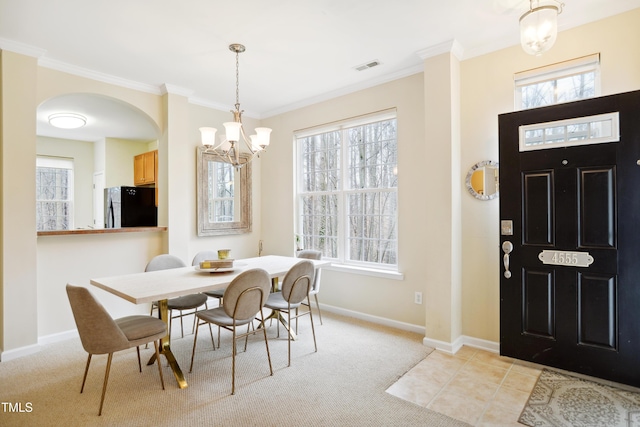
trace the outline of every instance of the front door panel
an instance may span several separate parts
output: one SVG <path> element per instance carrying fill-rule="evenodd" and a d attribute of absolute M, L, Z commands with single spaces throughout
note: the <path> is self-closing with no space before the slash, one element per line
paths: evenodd
<path fill-rule="evenodd" d="M 633 385 L 640 386 L 640 370 L 635 369 L 636 355 L 640 353 L 640 314 L 640 224 L 638 218 L 640 207 L 640 128 L 636 118 L 640 115 L 640 91 L 631 93 L 500 115 L 501 220 L 513 220 L 513 236 L 501 236 L 501 242 L 508 241 L 514 245 L 509 257 L 510 274 L 504 274 L 505 266 L 501 263 L 501 354 Z M 621 138 L 618 142 L 519 152 L 518 129 L 522 125 L 616 112 L 620 112 Z"/>

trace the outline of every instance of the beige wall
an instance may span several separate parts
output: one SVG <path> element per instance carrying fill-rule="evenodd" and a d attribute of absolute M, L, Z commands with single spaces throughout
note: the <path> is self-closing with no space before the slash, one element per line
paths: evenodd
<path fill-rule="evenodd" d="M 439 141 L 426 141 L 424 125 L 425 110 L 422 73 L 411 76 L 264 120 L 263 125 L 273 128 L 272 139 L 268 152 L 261 158 L 262 206 L 260 214 L 263 223 L 262 234 L 265 252 L 269 254 L 293 255 L 295 249 L 294 234 L 294 148 L 293 135 L 294 131 L 372 112 L 393 108 L 397 108 L 398 134 L 398 202 L 401 215 L 398 227 L 400 269 L 405 276 L 404 280 L 400 280 L 327 270 L 322 273 L 322 289 L 320 297 L 322 303 L 352 311 L 414 325 L 424 325 L 424 306 L 414 304 L 414 291 L 420 291 L 426 296 L 427 285 L 424 268 L 424 249 L 429 243 L 425 219 L 435 202 L 428 197 L 428 189 L 423 184 L 429 181 L 425 163 L 432 145 Z"/>
<path fill-rule="evenodd" d="M 460 160 L 463 175 L 475 163 L 482 160 L 498 160 L 498 115 L 513 111 L 513 73 L 600 52 L 601 58 L 602 96 L 610 94 L 640 89 L 640 19 L 640 8 L 630 12 L 560 33 L 553 49 L 539 57 L 526 55 L 518 45 L 461 62 L 462 109 L 462 148 Z M 499 199 L 482 202 L 466 194 L 462 199 L 462 232 L 463 288 L 462 293 L 463 335 L 499 343 L 499 279 L 501 259 L 499 245 Z"/>
<path fill-rule="evenodd" d="M 196 237 L 195 186 L 195 149 L 200 125 L 220 128 L 230 113 L 191 104 L 184 95 L 152 93 L 121 87 L 37 66 L 36 59 L 5 51 L 1 52 L 0 87 L 0 159 L 2 163 L 0 209 L 1 263 L 0 348 L 2 357 L 29 353 L 42 341 L 68 335 L 74 327 L 63 289 L 67 281 L 88 286 L 89 278 L 140 271 L 151 256 L 168 250 L 189 262 L 198 250 L 230 247 L 237 258 L 257 255 L 259 240 L 264 241 L 264 254 L 294 254 L 294 170 L 293 131 L 384 109 L 396 108 L 398 119 L 399 159 L 399 260 L 403 280 L 330 270 L 324 271 L 320 303 L 373 320 L 426 332 L 426 339 L 451 347 L 463 339 L 479 345 L 495 346 L 499 338 L 499 293 L 498 200 L 480 202 L 463 191 L 464 177 L 469 167 L 480 160 L 498 160 L 497 115 L 513 109 L 513 73 L 596 52 L 602 54 L 602 94 L 640 89 L 640 8 L 629 13 L 560 33 L 555 48 L 541 57 L 526 56 L 518 46 L 459 62 L 449 54 L 425 59 L 425 72 L 262 120 L 260 124 L 274 128 L 271 147 L 253 165 L 253 232 L 245 235 L 201 238 Z M 104 94 L 134 105 L 152 118 L 163 133 L 158 142 L 160 169 L 160 225 L 169 225 L 169 232 L 114 235 L 35 237 L 35 121 L 37 105 L 56 95 L 78 92 Z M 146 311 L 147 307 L 135 306 L 92 288 L 114 315 Z M 413 304 L 415 291 L 423 292 L 424 305 Z M 432 184 L 441 174 L 444 186 L 434 191 Z M 260 123 L 246 116 L 245 126 L 251 129 Z M 447 158 L 447 163 L 436 168 L 426 167 Z M 444 95 L 435 95 L 437 85 L 443 85 Z M 440 116 L 448 120 L 436 128 Z"/>

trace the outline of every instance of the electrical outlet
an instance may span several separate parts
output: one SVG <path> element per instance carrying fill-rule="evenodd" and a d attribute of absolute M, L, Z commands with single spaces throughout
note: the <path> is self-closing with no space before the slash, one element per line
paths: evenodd
<path fill-rule="evenodd" d="M 415 304 L 422 304 L 422 292 L 415 292 L 414 299 Z"/>

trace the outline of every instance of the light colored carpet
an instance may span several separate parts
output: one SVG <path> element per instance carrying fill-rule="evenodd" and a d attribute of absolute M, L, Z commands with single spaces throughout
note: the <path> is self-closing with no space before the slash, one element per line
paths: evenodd
<path fill-rule="evenodd" d="M 214 353 L 208 333 L 199 334 L 194 373 L 188 373 L 193 334 L 173 341 L 172 347 L 189 383 L 188 389 L 179 389 L 169 368 L 162 364 L 167 390 L 162 391 L 156 366 L 143 366 L 143 373 L 138 372 L 135 350 L 115 353 L 102 417 L 97 416 L 106 356 L 94 356 L 84 393 L 79 393 L 86 356 L 78 339 L 48 346 L 40 353 L 15 360 L 0 363 L 0 401 L 32 411 L 16 412 L 0 407 L 0 426 L 77 426 L 94 425 L 117 426 L 270 426 L 293 425 L 332 426 L 465 426 L 465 424 L 388 394 L 384 391 L 432 350 L 421 344 L 423 336 L 323 312 L 324 325 L 316 328 L 319 352 L 314 353 L 310 327 L 307 317 L 300 320 L 299 341 L 292 342 L 292 367 L 287 367 L 287 340 L 275 338 L 275 324 L 268 329 L 274 374 L 270 377 L 263 340 L 252 337 L 246 353 L 239 353 L 237 360 L 236 394 L 231 396 L 231 341 L 229 332 L 223 331 L 222 347 Z M 148 360 L 153 350 L 142 350 L 144 361 Z"/>
<path fill-rule="evenodd" d="M 544 368 L 521 415 L 519 422 L 532 427 L 546 426 L 559 427 L 625 427 L 640 426 L 640 393 L 626 390 L 590 381 L 550 370 Z"/>

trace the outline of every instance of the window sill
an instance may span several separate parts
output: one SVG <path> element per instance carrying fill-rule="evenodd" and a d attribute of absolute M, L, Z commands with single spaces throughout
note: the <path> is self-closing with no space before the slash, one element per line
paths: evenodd
<path fill-rule="evenodd" d="M 323 267 L 323 269 L 334 271 L 371 276 L 376 277 L 397 280 L 404 280 L 404 274 L 394 271 L 378 269 L 367 268 L 341 264 L 332 263 L 332 264 L 326 267 Z"/>

